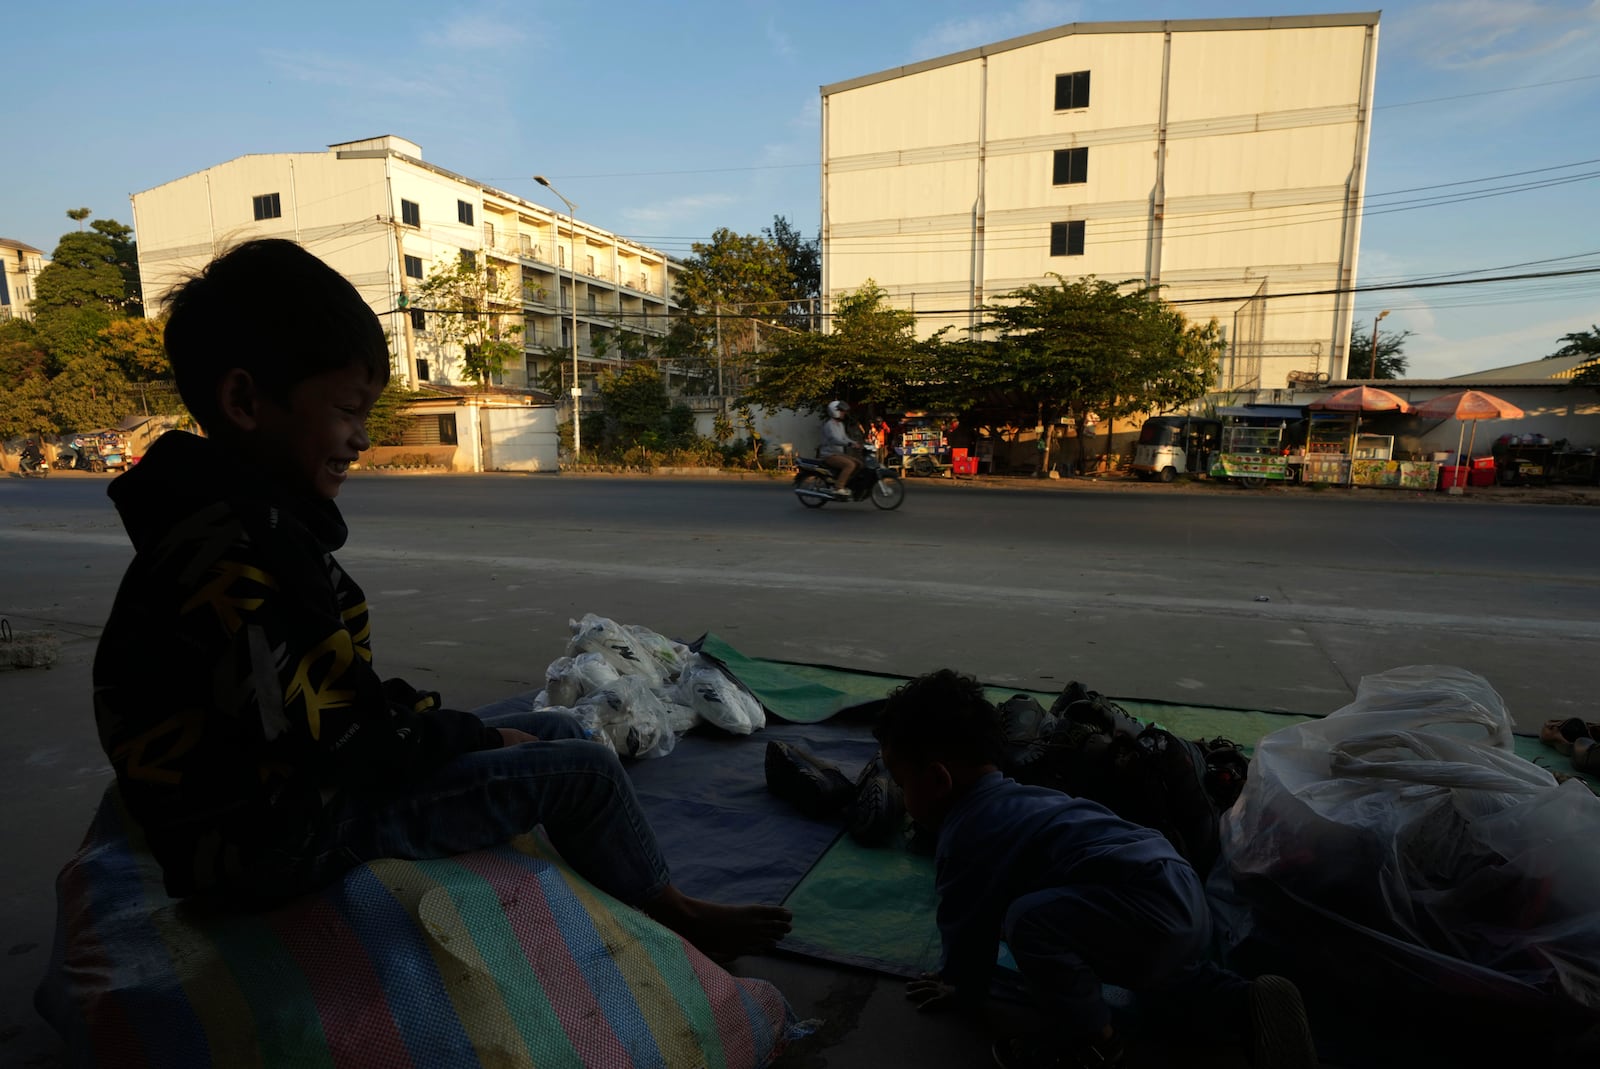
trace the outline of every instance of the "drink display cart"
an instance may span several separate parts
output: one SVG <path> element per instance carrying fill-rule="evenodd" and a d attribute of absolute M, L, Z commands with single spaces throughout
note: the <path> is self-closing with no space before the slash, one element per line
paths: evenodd
<path fill-rule="evenodd" d="M 1270 482 L 1289 482 L 1293 476 L 1285 433 L 1305 418 L 1304 410 L 1294 406 L 1246 405 L 1218 409 L 1217 415 L 1223 421 L 1220 449 L 1213 456 L 1209 472 L 1210 478 L 1232 479 L 1249 488 L 1258 488 Z"/>
<path fill-rule="evenodd" d="M 911 411 L 902 416 L 900 439 L 889 464 L 901 467 L 903 474 L 930 477 L 940 475 L 950 468 L 951 463 L 944 418 L 924 411 Z"/>

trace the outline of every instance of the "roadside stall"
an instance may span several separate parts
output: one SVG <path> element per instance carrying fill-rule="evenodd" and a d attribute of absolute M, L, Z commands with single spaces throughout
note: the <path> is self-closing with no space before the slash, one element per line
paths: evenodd
<path fill-rule="evenodd" d="M 1485 419 L 1523 418 L 1523 410 L 1491 394 L 1473 390 L 1460 390 L 1433 398 L 1416 407 L 1415 414 L 1424 418 L 1455 419 L 1459 422 L 1458 445 L 1453 466 L 1444 468 L 1439 481 L 1440 488 L 1454 494 L 1463 493 L 1466 484 L 1481 485 L 1474 480 L 1478 474 L 1477 463 L 1472 457 L 1478 420 Z M 1473 422 L 1472 435 L 1464 453 L 1461 447 L 1467 421 Z M 1543 459 L 1536 463 L 1541 473 L 1547 469 L 1548 460 Z M 1497 443 L 1493 465 L 1499 466 L 1501 454 Z"/>
<path fill-rule="evenodd" d="M 1394 459 L 1393 436 L 1361 433 L 1362 417 L 1369 413 L 1409 413 L 1413 407 L 1397 395 L 1374 387 L 1358 386 L 1339 391 L 1309 406 L 1314 412 L 1344 413 L 1349 428 L 1348 437 L 1339 443 L 1328 428 L 1320 436 L 1308 435 L 1306 461 L 1316 458 L 1316 466 L 1307 464 L 1304 479 L 1313 482 L 1335 482 L 1339 480 L 1324 477 L 1339 467 L 1344 468 L 1345 485 L 1430 490 L 1437 486 L 1439 466 L 1432 462 Z M 1332 451 L 1336 445 L 1343 445 L 1342 454 Z"/>
<path fill-rule="evenodd" d="M 1290 431 L 1305 420 L 1305 410 L 1297 406 L 1267 405 L 1247 405 L 1219 408 L 1217 414 L 1222 421 L 1220 446 L 1211 463 L 1209 474 L 1213 479 L 1233 479 L 1248 488 L 1259 488 L 1270 482 L 1286 482 L 1292 479 L 1293 470 L 1289 463 Z"/>
<path fill-rule="evenodd" d="M 937 476 L 949 469 L 951 465 L 948 443 L 945 431 L 946 417 L 923 411 L 908 411 L 902 417 L 899 443 L 894 449 L 890 464 L 902 469 L 903 474 L 927 477 Z"/>

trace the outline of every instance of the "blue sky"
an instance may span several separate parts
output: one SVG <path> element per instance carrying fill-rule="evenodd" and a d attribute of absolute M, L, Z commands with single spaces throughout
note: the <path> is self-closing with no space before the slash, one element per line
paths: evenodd
<path fill-rule="evenodd" d="M 578 205 L 580 216 L 681 256 L 718 226 L 756 232 L 781 213 L 813 234 L 818 216 L 818 86 L 1071 21 L 1252 16 L 1365 9 L 1324 3 L 999 0 L 981 11 L 969 0 L 767 2 L 447 3 L 283 0 L 254 4 L 62 2 L 17 4 L 6 18 L 9 99 L 5 178 L 0 179 L 0 233 L 49 250 L 70 224 L 63 212 L 80 205 L 131 223 L 128 195 L 244 153 L 318 150 L 330 143 L 391 132 L 417 141 L 429 161 L 534 200 L 560 206 L 528 176 L 545 173 Z M 1384 8 L 1361 266 L 1362 284 L 1532 262 L 1518 272 L 1600 266 L 1600 0 L 1443 0 Z M 1600 322 L 1600 276 L 1361 296 L 1358 317 L 1392 309 L 1382 328 L 1408 329 L 1412 375 L 1446 375 L 1537 358 L 1554 349 L 1558 336 Z M 1476 198 L 1430 208 L 1403 203 L 1441 194 Z M 1503 194 L 1509 184 L 1554 182 L 1544 188 Z"/>

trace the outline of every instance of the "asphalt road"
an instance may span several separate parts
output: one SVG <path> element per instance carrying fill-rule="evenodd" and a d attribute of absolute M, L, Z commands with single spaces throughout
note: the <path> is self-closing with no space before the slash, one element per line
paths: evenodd
<path fill-rule="evenodd" d="M 340 500 L 354 533 L 339 557 L 368 591 L 379 671 L 438 688 L 452 705 L 470 706 L 541 682 L 544 666 L 563 651 L 568 619 L 590 611 L 686 638 L 711 629 L 750 654 L 910 674 L 949 664 L 1000 684 L 1054 691 L 1074 677 L 1109 694 L 1324 714 L 1349 701 L 1360 676 L 1405 664 L 1459 663 L 1487 676 L 1526 731 L 1548 716 L 1595 715 L 1593 658 L 1600 635 L 1600 509 L 1415 500 L 1367 495 L 1076 491 L 1056 486 L 1015 490 L 913 481 L 904 508 L 888 514 L 861 503 L 804 511 L 779 481 L 498 476 L 354 477 Z M 130 552 L 99 476 L 0 481 L 0 612 L 17 628 L 51 627 L 66 640 L 56 669 L 0 673 L 5 864 L 0 870 L 8 952 L 0 961 L 0 1064 L 49 1064 L 50 1037 L 28 1006 L 49 945 L 51 876 L 75 846 L 107 777 L 89 713 L 88 661 Z M 859 999 L 827 974 L 811 975 L 816 998 Z M 834 1051 L 827 1065 L 869 1064 Z"/>

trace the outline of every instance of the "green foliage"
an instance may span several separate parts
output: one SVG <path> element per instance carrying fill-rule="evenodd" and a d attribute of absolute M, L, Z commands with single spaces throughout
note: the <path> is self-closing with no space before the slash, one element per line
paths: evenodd
<path fill-rule="evenodd" d="M 142 286 L 138 268 L 137 247 L 131 228 L 115 220 L 98 219 L 90 222 L 90 229 L 104 236 L 111 244 L 115 264 L 124 280 L 124 294 L 123 309 L 129 316 L 142 316 L 144 312 L 142 300 Z"/>
<path fill-rule="evenodd" d="M 153 320 L 141 317 L 114 319 L 96 335 L 95 352 L 107 360 L 131 381 L 172 380 L 172 370 L 163 342 L 165 319 Z"/>
<path fill-rule="evenodd" d="M 1010 409 L 1020 424 L 1036 421 L 1052 429 L 1063 416 L 1070 416 L 1078 430 L 1079 460 L 1084 458 L 1084 431 L 1089 413 L 1113 418 L 1138 412 L 1171 410 L 1200 398 L 1210 386 L 1224 345 L 1217 324 L 1190 325 L 1181 313 L 1159 300 L 1156 290 L 1134 281 L 1117 284 L 1089 277 L 1070 282 L 1054 273 L 1055 285 L 1031 283 L 989 308 L 982 330 L 996 334 L 995 340 L 953 346 L 935 394 L 952 411 L 982 407 Z"/>
<path fill-rule="evenodd" d="M 110 239 L 101 233 L 80 231 L 64 234 L 52 256 L 52 262 L 44 267 L 35 280 L 32 307 L 34 323 L 42 343 L 58 365 L 90 351 L 98 334 L 115 318 L 124 314 L 125 296 L 124 279 L 116 263 L 117 253 Z"/>
<path fill-rule="evenodd" d="M 683 357 L 694 362 L 698 374 L 714 383 L 719 354 L 725 379 L 735 383 L 742 381 L 751 356 L 766 333 L 761 325 L 775 323 L 788 313 L 796 290 L 785 250 L 765 236 L 738 234 L 726 228 L 719 228 L 708 243 L 696 242 L 678 277 L 677 295 L 687 335 L 677 339 Z"/>
<path fill-rule="evenodd" d="M 668 416 L 671 405 L 659 374 L 651 365 L 635 363 L 601 377 L 597 385 L 604 404 L 608 430 L 607 441 L 635 444 L 647 433 L 664 434 L 667 428 Z"/>
<path fill-rule="evenodd" d="M 421 396 L 421 391 L 408 390 L 400 379 L 392 378 L 379 395 L 366 421 L 366 432 L 374 446 L 401 445 L 407 418 L 406 405 Z"/>
<path fill-rule="evenodd" d="M 798 229 L 783 216 L 774 216 L 773 225 L 763 231 L 763 236 L 782 251 L 791 279 L 790 307 L 784 316 L 784 324 L 793 329 L 814 330 L 813 303 L 820 295 L 821 269 L 819 236 L 806 240 Z"/>
<path fill-rule="evenodd" d="M 91 353 L 72 358 L 50 384 L 51 406 L 56 427 L 62 432 L 108 428 L 136 409 L 135 395 L 125 376 L 108 361 L 97 354 Z"/>
<path fill-rule="evenodd" d="M 1591 355 L 1600 356 L 1600 325 L 1596 325 L 1585 331 L 1579 331 L 1560 336 L 1559 340 L 1563 343 L 1558 349 L 1551 353 L 1547 359 L 1581 355 Z"/>
<path fill-rule="evenodd" d="M 481 385 L 487 385 L 504 372 L 505 366 L 521 357 L 520 291 L 514 280 L 515 270 L 509 267 L 493 268 L 477 260 L 467 261 L 458 257 L 436 264 L 414 294 L 411 305 L 427 310 L 431 330 L 446 342 L 461 346 L 463 375 Z"/>
<path fill-rule="evenodd" d="M 915 338 L 913 313 L 888 306 L 886 292 L 870 279 L 858 289 L 837 299 L 831 333 L 790 332 L 777 335 L 772 351 L 761 358 L 759 381 L 747 389 L 745 397 L 769 408 L 789 407 L 814 412 L 836 398 L 858 405 L 873 402 L 891 407 L 904 406 L 913 393 L 907 383 L 926 381 L 934 364 L 939 343 L 918 343 Z"/>
<path fill-rule="evenodd" d="M 9 388 L 29 377 L 44 376 L 48 357 L 32 324 L 22 319 L 0 320 L 0 383 L 4 383 Z"/>
<path fill-rule="evenodd" d="M 6 389 L 0 389 L 0 440 L 40 433 L 57 433 L 57 426 L 48 380 L 40 373 L 18 380 L 9 380 Z"/>
<path fill-rule="evenodd" d="M 1375 367 L 1373 361 L 1372 332 L 1358 324 L 1353 328 L 1348 353 L 1346 379 L 1402 379 L 1407 372 L 1408 360 L 1403 351 L 1406 339 L 1412 335 L 1411 331 L 1385 332 L 1379 329 Z"/>
<path fill-rule="evenodd" d="M 693 411 L 686 405 L 680 403 L 674 405 L 668 410 L 666 422 L 668 436 L 674 440 L 682 441 L 691 439 L 695 437 L 695 417 Z"/>

